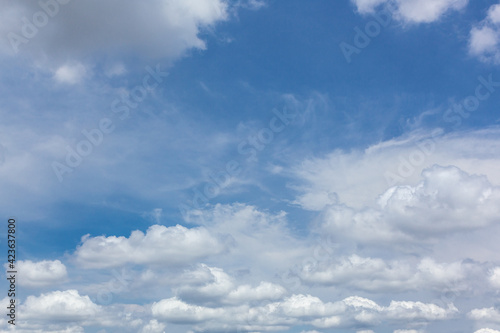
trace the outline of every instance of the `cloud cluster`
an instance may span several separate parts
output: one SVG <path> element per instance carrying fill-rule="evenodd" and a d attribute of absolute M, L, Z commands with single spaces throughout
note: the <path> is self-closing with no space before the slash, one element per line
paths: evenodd
<path fill-rule="evenodd" d="M 338 259 L 333 262 L 322 262 L 318 264 L 308 264 L 303 266 L 299 274 L 301 279 L 308 284 L 318 284 L 330 286 L 348 287 L 352 289 L 383 293 L 388 292 L 402 292 L 412 290 L 451 290 L 465 288 L 465 282 L 474 269 L 466 264 L 457 262 L 449 264 L 440 264 L 429 258 L 425 258 L 414 264 L 408 260 L 400 260 L 388 261 L 378 258 L 366 258 L 354 255 Z"/>
<path fill-rule="evenodd" d="M 387 9 L 391 11 L 392 15 L 398 20 L 409 23 L 430 23 L 438 20 L 445 14 L 450 11 L 456 11 L 465 8 L 468 3 L 468 0 L 351 0 L 355 5 L 361 14 L 365 14 L 372 13 L 382 6 L 385 5 Z"/>
<path fill-rule="evenodd" d="M 121 266 L 129 263 L 142 265 L 155 264 L 174 265 L 185 264 L 213 255 L 223 252 L 226 248 L 224 241 L 214 236 L 206 229 L 202 227 L 189 229 L 179 225 L 168 227 L 157 225 L 152 225 L 145 234 L 138 230 L 132 232 L 129 238 L 112 236 L 107 237 L 103 236 L 92 237 L 88 235 L 82 238 L 82 243 L 75 252 L 75 259 L 82 267 L 91 268 L 104 268 Z"/>
<path fill-rule="evenodd" d="M 340 204 L 327 206 L 324 211 L 324 222 L 320 227 L 323 231 L 339 236 L 347 236 L 360 242 L 392 241 L 397 242 L 415 240 L 420 241 L 451 233 L 482 228 L 499 222 L 500 206 L 500 188 L 492 185 L 484 176 L 470 175 L 453 166 L 444 167 L 440 166 L 434 166 L 422 172 L 422 181 L 413 187 L 409 185 L 392 187 L 380 195 L 377 208 L 356 209 Z"/>
<path fill-rule="evenodd" d="M 395 323 L 411 321 L 415 323 L 448 319 L 454 316 L 459 311 L 452 305 L 446 309 L 433 304 L 427 304 L 419 302 L 399 301 L 393 301 L 386 307 L 380 305 L 369 299 L 355 296 L 336 302 L 324 302 L 315 296 L 300 294 L 294 294 L 279 301 L 257 306 L 244 305 L 229 307 L 209 307 L 186 303 L 176 297 L 162 300 L 153 304 L 152 311 L 154 317 L 174 323 L 183 323 L 196 324 L 199 331 L 223 329 L 228 323 L 233 327 L 239 327 L 245 331 L 256 330 L 266 331 L 286 328 L 292 325 L 311 325 L 318 328 L 347 327 L 354 327 L 358 325 L 375 325 L 383 321 Z"/>
<path fill-rule="evenodd" d="M 199 37 L 200 33 L 227 19 L 230 11 L 227 2 L 222 0 L 154 0 L 147 3 L 126 2 L 114 0 L 96 1 L 45 0 L 37 1 L 22 0 L 13 2 L 5 1 L 0 4 L 0 54 L 9 56 L 14 55 L 21 55 L 43 73 L 50 73 L 58 83 L 71 85 L 79 83 L 92 75 L 94 65 L 90 65 L 90 59 L 99 59 L 99 65 L 103 61 L 107 74 L 124 73 L 118 68 L 124 64 L 112 60 L 116 56 L 138 57 L 144 59 L 160 59 L 168 65 L 192 49 L 206 49 L 206 43 Z"/>

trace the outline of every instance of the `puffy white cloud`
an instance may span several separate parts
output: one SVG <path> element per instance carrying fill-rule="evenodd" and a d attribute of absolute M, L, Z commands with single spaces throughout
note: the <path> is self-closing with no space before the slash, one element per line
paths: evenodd
<path fill-rule="evenodd" d="M 348 152 L 337 150 L 323 156 L 305 160 L 292 167 L 289 173 L 296 183 L 294 187 L 300 192 L 295 202 L 305 209 L 319 211 L 338 202 L 357 208 L 375 207 L 378 196 L 394 185 L 412 185 L 420 181 L 422 171 L 434 165 L 453 165 L 467 172 L 486 175 L 495 184 L 500 184 L 500 172 L 496 166 L 500 161 L 496 152 L 500 151 L 500 131 L 497 127 L 492 129 L 465 133 L 443 135 L 441 131 L 425 132 L 416 132 L 370 146 L 363 150 L 355 150 Z"/>
<path fill-rule="evenodd" d="M 483 328 L 481 329 L 474 332 L 475 333 L 500 333 L 500 331 L 487 328 Z"/>
<path fill-rule="evenodd" d="M 374 292 L 401 292 L 411 290 L 427 290 L 431 289 L 438 290 L 448 289 L 449 290 L 465 288 L 469 271 L 474 270 L 463 263 L 440 264 L 429 258 L 424 258 L 417 264 L 406 261 L 386 261 L 379 258 L 364 258 L 357 255 L 353 255 L 339 259 L 334 262 L 326 262 L 304 265 L 298 274 L 305 283 L 313 283 L 325 285 L 336 285 Z"/>
<path fill-rule="evenodd" d="M 19 276 L 19 285 L 26 287 L 38 287 L 52 285 L 63 282 L 67 277 L 67 273 L 66 266 L 58 260 L 50 261 L 51 260 L 46 260 L 35 262 L 29 260 L 17 261 L 17 267 L 20 273 Z"/>
<path fill-rule="evenodd" d="M 342 205 L 334 205 L 327 207 L 324 211 L 324 222 L 321 229 L 332 234 L 345 235 L 362 242 L 391 241 L 406 242 L 412 239 L 419 241 L 439 235 L 482 228 L 496 223 L 500 210 L 500 188 L 492 185 L 484 176 L 470 175 L 453 166 L 444 167 L 436 166 L 423 171 L 422 176 L 423 180 L 415 186 L 397 186 L 389 189 L 379 197 L 379 208 L 356 209 Z"/>
<path fill-rule="evenodd" d="M 487 62 L 500 63 L 500 50 L 499 46 L 500 38 L 500 4 L 494 4 L 488 10 L 486 18 L 484 19 L 478 24 L 471 29 L 469 43 L 469 50 L 471 54 L 478 57 L 483 61 Z"/>
<path fill-rule="evenodd" d="M 137 230 L 132 232 L 129 238 L 112 236 L 107 237 L 103 236 L 93 237 L 86 236 L 82 238 L 82 243 L 75 252 L 76 263 L 88 268 L 100 268 L 120 266 L 128 263 L 137 264 L 186 264 L 195 260 L 220 253 L 227 248 L 222 241 L 213 236 L 208 230 L 202 227 L 189 229 L 179 225 L 169 227 L 154 225 L 147 230 L 146 234 Z"/>
<path fill-rule="evenodd" d="M 168 320 L 168 321 L 178 323 L 194 323 L 222 317 L 224 310 L 219 308 L 215 309 L 206 307 L 188 304 L 175 297 L 155 302 L 152 306 L 152 314 L 157 317 Z"/>
<path fill-rule="evenodd" d="M 26 319 L 42 321 L 63 321 L 82 322 L 94 318 L 101 308 L 92 302 L 88 296 L 80 296 L 77 290 L 67 290 L 65 291 L 56 291 L 38 296 L 28 296 L 21 308 L 23 315 L 23 320 Z"/>
<path fill-rule="evenodd" d="M 409 321 L 407 320 L 415 321 L 440 320 L 448 318 L 458 314 L 458 309 L 451 304 L 447 310 L 434 304 L 427 304 L 420 302 L 398 301 L 392 301 L 387 309 L 388 318 Z"/>
<path fill-rule="evenodd" d="M 461 10 L 468 4 L 468 0 L 351 0 L 356 6 L 358 11 L 363 14 L 372 13 L 376 11 L 380 6 L 385 5 L 387 9 L 391 11 L 395 18 L 402 21 L 412 23 L 429 23 L 439 20 L 446 12 L 454 10 Z"/>
<path fill-rule="evenodd" d="M 307 253 L 307 245 L 305 241 L 294 236 L 288 226 L 285 212 L 281 211 L 276 213 L 261 211 L 254 206 L 237 203 L 230 205 L 224 205 L 218 204 L 204 210 L 195 210 L 187 215 L 188 222 L 201 224 L 214 233 L 229 234 L 234 242 L 230 254 L 223 257 L 226 267 L 242 269 L 251 269 L 255 275 L 266 275 L 271 271 L 275 272 L 288 269 L 298 260 L 303 259 Z"/>
<path fill-rule="evenodd" d="M 446 167 L 434 166 L 423 171 L 422 176 L 423 180 L 417 186 L 400 186 L 389 189 L 380 197 L 379 203 L 386 217 L 391 224 L 402 230 L 418 233 L 438 233 L 464 229 L 472 229 L 486 226 L 495 222 L 500 212 L 500 188 L 492 185 L 485 176 L 470 175 L 453 166 Z"/>
<path fill-rule="evenodd" d="M 166 325 L 157 321 L 158 320 L 152 319 L 154 320 L 150 320 L 141 330 L 140 333 L 160 333 L 164 332 Z"/>
<path fill-rule="evenodd" d="M 204 331 L 208 326 L 212 330 L 217 330 L 217 327 L 243 327 L 249 323 L 260 326 L 260 330 L 265 331 L 279 329 L 285 329 L 290 325 L 312 325 L 319 328 L 344 327 L 354 327 L 359 324 L 372 325 L 385 321 L 396 323 L 402 321 L 430 321 L 441 320 L 453 317 L 457 311 L 452 305 L 447 310 L 433 304 L 415 302 L 393 302 L 387 307 L 380 306 L 372 300 L 355 296 L 336 302 L 324 302 L 320 299 L 310 295 L 294 294 L 280 301 L 254 307 L 244 306 L 218 307 L 207 307 L 189 304 L 176 298 L 169 298 L 153 304 L 152 309 L 153 316 L 170 322 L 183 323 L 196 323 L 199 330 Z"/>
<path fill-rule="evenodd" d="M 392 159 L 390 150 L 395 146 L 408 145 L 408 143 L 389 142 L 384 145 L 369 148 L 364 154 L 357 152 L 346 154 L 337 152 L 324 159 L 312 160 L 302 164 L 294 173 L 307 185 L 298 188 L 305 193 L 298 196 L 295 202 L 307 209 L 324 211 L 322 230 L 339 235 L 349 235 L 358 241 L 393 241 L 405 242 L 412 239 L 486 227 L 495 223 L 500 212 L 500 187 L 492 185 L 486 177 L 468 173 L 456 166 L 444 166 L 434 165 L 422 170 L 420 181 L 415 185 L 401 185 L 388 188 L 380 174 L 390 175 L 401 182 L 408 182 L 419 168 L 406 163 L 412 168 L 411 174 L 397 174 L 387 171 L 395 167 L 389 166 L 385 157 Z M 499 148 L 482 147 L 491 151 L 485 153 L 483 169 L 488 175 L 498 178 L 498 172 L 493 170 L 493 162 L 498 163 L 496 158 L 486 156 Z M 331 197 L 337 198 L 331 193 L 336 193 L 339 199 L 326 202 L 321 194 L 326 192 Z M 473 169 L 467 161 L 458 157 L 454 160 L 460 165 Z M 435 151 L 437 142 L 429 142 L 426 147 L 430 152 Z M 367 197 L 368 193 L 378 199 L 376 204 Z M 357 166 L 346 169 L 338 166 L 357 164 Z M 475 149 L 475 144 L 463 150 Z M 423 163 L 426 155 L 420 151 Z M 482 164 L 481 160 L 476 160 L 477 165 Z M 400 152 L 402 147 L 397 147 L 396 152 Z M 354 192 L 363 194 L 354 197 Z M 374 194 L 376 189 L 380 189 L 380 193 Z M 378 172 L 378 177 L 374 177 L 374 172 Z M 380 160 L 381 171 L 377 165 Z M 407 154 L 411 155 L 411 150 L 407 150 Z M 430 161 L 433 154 L 429 153 Z"/>
<path fill-rule="evenodd" d="M 490 308 L 472 309 L 468 314 L 469 317 L 477 321 L 496 323 L 500 323 L 500 311 L 495 308 L 491 307 Z"/>
<path fill-rule="evenodd" d="M 281 299 L 286 292 L 285 288 L 279 285 L 268 282 L 261 281 L 258 286 L 254 287 L 247 285 L 241 285 L 236 289 L 230 292 L 227 296 L 227 300 L 232 303 L 240 303 L 244 301 L 251 301 L 274 300 Z"/>
<path fill-rule="evenodd" d="M 201 264 L 196 270 L 183 273 L 183 277 L 186 284 L 176 290 L 176 294 L 180 299 L 185 300 L 199 304 L 214 304 L 218 305 L 225 304 L 241 304 L 258 301 L 272 301 L 281 299 L 287 291 L 281 286 L 270 282 L 262 281 L 255 287 L 248 284 L 237 285 L 235 279 L 230 276 L 221 269 Z"/>

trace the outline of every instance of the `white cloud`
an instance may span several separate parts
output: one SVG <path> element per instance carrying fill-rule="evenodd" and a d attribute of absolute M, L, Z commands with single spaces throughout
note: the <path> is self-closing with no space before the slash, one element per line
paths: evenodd
<path fill-rule="evenodd" d="M 88 75 L 88 72 L 84 65 L 80 63 L 74 64 L 66 64 L 62 66 L 55 70 L 54 77 L 58 82 L 63 83 L 69 84 L 71 85 L 79 83 Z"/>
<path fill-rule="evenodd" d="M 362 14 L 373 13 L 383 5 L 390 11 L 396 19 L 410 23 L 429 23 L 439 20 L 446 12 L 461 10 L 468 4 L 468 0 L 351 0 L 356 6 L 358 11 Z"/>
<path fill-rule="evenodd" d="M 453 165 L 467 172 L 486 175 L 495 184 L 500 184 L 500 172 L 496 166 L 500 161 L 496 152 L 500 151 L 500 129 L 494 129 L 466 133 L 442 135 L 437 131 L 433 133 L 421 133 L 417 132 L 373 145 L 362 151 L 356 150 L 349 152 L 337 150 L 324 156 L 305 160 L 293 167 L 289 176 L 297 181 L 295 187 L 300 193 L 295 201 L 305 209 L 320 211 L 329 205 L 339 202 L 355 208 L 372 207 L 377 207 L 377 198 L 389 188 L 394 185 L 412 185 L 421 181 L 421 174 L 423 170 L 436 165 Z"/>
<path fill-rule="evenodd" d="M 67 275 L 66 266 L 58 260 L 51 261 L 49 260 L 45 260 L 37 262 L 33 262 L 29 260 L 17 261 L 17 267 L 20 273 L 19 278 L 19 285 L 26 287 L 39 287 L 52 285 L 66 281 Z"/>
<path fill-rule="evenodd" d="M 415 321 L 440 320 L 448 318 L 458 314 L 458 309 L 452 305 L 447 309 L 442 308 L 434 304 L 427 304 L 420 302 L 398 301 L 392 301 L 387 309 L 388 317 L 394 319 L 408 321 L 408 320 Z"/>
<path fill-rule="evenodd" d="M 234 278 L 225 273 L 222 269 L 201 264 L 196 270 L 183 273 L 183 279 L 186 283 L 176 290 L 176 295 L 181 299 L 200 304 L 215 304 L 219 305 L 224 304 L 242 304 L 257 301 L 271 301 L 280 299 L 286 294 L 286 290 L 281 286 L 270 282 L 262 281 L 255 287 L 248 284 L 237 284 Z M 188 280 L 191 284 L 187 283 Z"/>
<path fill-rule="evenodd" d="M 318 283 L 324 285 L 335 285 L 373 292 L 401 292 L 411 290 L 449 290 L 465 288 L 467 276 L 473 269 L 459 262 L 448 264 L 440 264 L 429 258 L 424 258 L 418 264 L 408 261 L 385 261 L 381 259 L 365 258 L 355 255 L 338 259 L 333 262 L 321 262 L 314 265 L 304 265 L 298 274 L 305 283 Z"/>
<path fill-rule="evenodd" d="M 488 308 L 474 309 L 469 312 L 468 315 L 471 319 L 478 321 L 494 323 L 500 323 L 500 311 L 495 308 L 492 307 Z"/>
<path fill-rule="evenodd" d="M 419 240 L 432 238 L 438 235 L 483 228 L 497 222 L 497 218 L 500 213 L 500 188 L 492 185 L 485 176 L 470 175 L 453 166 L 444 167 L 434 166 L 422 172 L 422 181 L 415 186 L 398 186 L 390 188 L 379 196 L 379 208 L 354 209 L 343 205 L 336 205 L 328 206 L 324 211 L 324 222 L 320 228 L 332 234 L 349 236 L 359 241 L 369 242 L 374 241 L 407 241 L 412 239 Z"/>
<path fill-rule="evenodd" d="M 455 135 L 431 135 L 418 133 L 388 141 L 369 147 L 364 151 L 341 152 L 335 151 L 322 158 L 309 159 L 297 165 L 290 174 L 295 183 L 294 187 L 299 193 L 294 203 L 306 209 L 322 212 L 320 232 L 327 232 L 339 239 L 345 236 L 361 242 L 378 242 L 382 241 L 402 243 L 417 239 L 421 241 L 438 235 L 449 234 L 461 231 L 479 229 L 495 224 L 499 213 L 500 188 L 494 184 L 500 184 L 500 172 L 496 166 L 500 162 L 496 153 L 500 150 L 498 128 L 484 131 L 471 132 L 462 137 Z"/>
<path fill-rule="evenodd" d="M 212 232 L 229 234 L 233 240 L 234 247 L 229 255 L 222 258 L 228 267 L 237 267 L 241 269 L 252 269 L 254 275 L 266 275 L 271 271 L 285 270 L 306 255 L 307 246 L 305 241 L 294 236 L 288 226 L 285 212 L 281 211 L 276 213 L 264 212 L 253 206 L 237 203 L 230 205 L 217 204 L 204 210 L 196 210 L 187 215 L 188 222 L 202 224 Z"/>
<path fill-rule="evenodd" d="M 28 296 L 21 308 L 23 314 L 23 318 L 32 320 L 43 321 L 63 321 L 82 322 L 94 318 L 101 308 L 92 302 L 88 296 L 80 296 L 77 290 L 67 290 L 65 291 L 56 291 L 38 296 Z"/>
<path fill-rule="evenodd" d="M 494 4 L 488 10 L 486 18 L 484 19 L 470 30 L 469 51 L 472 55 L 479 57 L 482 61 L 496 63 L 496 64 L 500 63 L 500 50 L 499 46 L 500 40 L 500 4 Z"/>
<path fill-rule="evenodd" d="M 491 272 L 489 277 L 489 281 L 492 286 L 498 289 L 500 289 L 500 267 L 495 267 Z"/>
<path fill-rule="evenodd" d="M 500 331 L 487 328 L 483 328 L 481 329 L 474 332 L 475 333 L 500 333 Z"/>
<path fill-rule="evenodd" d="M 294 294 L 280 301 L 252 307 L 247 306 L 227 307 L 208 307 L 189 304 L 177 298 L 169 298 L 153 304 L 152 309 L 153 316 L 174 323 L 196 323 L 199 330 L 204 330 L 208 327 L 213 330 L 231 325 L 235 327 L 242 327 L 248 323 L 260 326 L 262 331 L 277 329 L 282 326 L 284 330 L 290 325 L 312 325 L 319 328 L 328 328 L 341 326 L 348 327 L 353 327 L 360 324 L 371 325 L 386 321 L 394 323 L 402 321 L 430 321 L 441 320 L 453 317 L 458 312 L 452 305 L 448 310 L 432 304 L 416 302 L 399 302 L 394 301 L 387 307 L 381 306 L 369 299 L 353 296 L 337 302 L 324 302 L 318 298 L 310 295 Z"/>
<path fill-rule="evenodd" d="M 84 237 L 81 244 L 75 252 L 76 263 L 88 268 L 101 268 L 121 266 L 128 263 L 137 264 L 187 264 L 195 260 L 220 253 L 225 250 L 226 246 L 203 227 L 189 229 L 179 225 L 170 227 L 154 225 L 147 230 L 146 234 L 137 230 L 132 232 L 129 238 L 112 236 Z"/>
<path fill-rule="evenodd" d="M 150 320 L 148 324 L 147 324 L 141 329 L 140 333 L 160 333 L 164 332 L 166 325 L 157 321 L 158 320 L 152 319 L 154 320 Z"/>

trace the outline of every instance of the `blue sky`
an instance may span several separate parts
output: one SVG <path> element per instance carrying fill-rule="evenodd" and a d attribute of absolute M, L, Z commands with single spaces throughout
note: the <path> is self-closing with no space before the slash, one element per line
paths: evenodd
<path fill-rule="evenodd" d="M 211 0 L 93 1 L 44 0 L 7 2 L 0 5 L 0 116 L 0 193 L 2 217 L 18 219 L 18 316 L 16 328 L 20 332 L 290 332 L 421 333 L 444 332 L 500 333 L 500 250 L 496 236 L 500 230 L 500 112 L 500 5 L 497 1 L 439 0 L 351 0 L 331 1 Z M 14 328 L 2 316 L 0 331 L 9 332 Z M 0 230 L 5 245 L 8 230 Z"/>

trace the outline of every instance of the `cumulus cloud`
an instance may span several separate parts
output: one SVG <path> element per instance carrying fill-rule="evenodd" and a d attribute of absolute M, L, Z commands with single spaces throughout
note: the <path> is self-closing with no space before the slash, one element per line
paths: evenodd
<path fill-rule="evenodd" d="M 215 237 L 206 229 L 202 227 L 189 229 L 179 225 L 168 227 L 157 225 L 152 225 L 145 234 L 138 230 L 132 232 L 129 238 L 112 236 L 107 237 L 103 236 L 93 237 L 87 236 L 82 238 L 82 243 L 74 253 L 76 262 L 86 268 L 101 268 L 121 266 L 129 263 L 134 264 L 186 264 L 195 260 L 223 252 L 227 248 L 222 240 Z"/>
<path fill-rule="evenodd" d="M 472 319 L 477 321 L 493 323 L 500 323 L 500 311 L 493 307 L 488 308 L 474 309 L 469 312 L 468 316 Z"/>
<path fill-rule="evenodd" d="M 358 11 L 363 14 L 373 13 L 383 5 L 391 12 L 396 19 L 410 23 L 429 23 L 439 20 L 446 12 L 461 10 L 468 4 L 468 0 L 351 0 L 355 5 Z"/>
<path fill-rule="evenodd" d="M 359 241 L 408 241 L 412 239 L 432 238 L 436 236 L 456 232 L 481 228 L 491 225 L 499 221 L 498 217 L 500 213 L 500 188 L 492 185 L 485 176 L 470 175 L 453 166 L 444 167 L 440 166 L 434 166 L 422 172 L 422 181 L 415 186 L 398 186 L 390 188 L 380 195 L 377 208 L 356 209 L 342 205 L 336 205 L 328 206 L 324 211 L 324 222 L 320 228 L 332 234 L 347 235 Z"/>
<path fill-rule="evenodd" d="M 285 212 L 281 211 L 274 213 L 259 210 L 254 206 L 237 203 L 230 205 L 217 204 L 204 210 L 194 210 L 186 216 L 188 222 L 201 224 L 215 233 L 228 233 L 234 242 L 235 249 L 231 251 L 231 255 L 224 257 L 226 265 L 246 269 L 252 268 L 254 274 L 261 274 L 265 275 L 270 271 L 285 270 L 299 259 L 305 256 L 307 246 L 304 241 L 294 236 L 288 226 Z"/>
<path fill-rule="evenodd" d="M 379 195 L 394 185 L 412 185 L 421 181 L 422 171 L 436 165 L 453 165 L 467 172 L 486 175 L 495 184 L 500 184 L 500 172 L 496 166 L 500 162 L 496 152 L 500 151 L 500 131 L 497 127 L 492 129 L 465 133 L 443 135 L 439 130 L 431 132 L 416 132 L 370 146 L 363 150 L 354 150 L 349 152 L 337 150 L 323 156 L 305 160 L 291 167 L 290 177 L 296 180 L 295 188 L 300 192 L 296 199 L 295 203 L 308 210 L 320 211 L 328 206 L 339 202 L 355 208 L 372 207 L 376 206 Z"/>
<path fill-rule="evenodd" d="M 420 263 L 414 264 L 409 261 L 388 261 L 378 258 L 364 258 L 357 255 L 352 255 L 332 262 L 323 262 L 305 265 L 299 273 L 300 278 L 306 283 L 310 284 L 335 285 L 373 292 L 401 292 L 411 290 L 447 290 L 460 289 L 465 288 L 467 278 L 473 269 L 462 263 L 440 264 L 429 258 L 422 259 Z"/>
<path fill-rule="evenodd" d="M 487 328 L 483 328 L 483 329 L 478 330 L 473 333 L 500 333 L 500 331 Z"/>
<path fill-rule="evenodd" d="M 39 287 L 52 285 L 63 282 L 67 277 L 67 273 L 66 266 L 61 261 L 57 260 L 52 261 L 46 260 L 35 262 L 29 260 L 17 261 L 17 268 L 21 273 L 19 276 L 19 283 L 21 286 L 34 288 L 35 287 Z"/>
<path fill-rule="evenodd" d="M 34 320 L 49 321 L 63 321 L 82 322 L 94 317 L 99 312 L 100 307 L 92 302 L 88 296 L 80 296 L 77 290 L 67 290 L 65 291 L 56 291 L 38 296 L 28 296 L 22 307 L 23 318 Z"/>
<path fill-rule="evenodd" d="M 322 158 L 307 160 L 295 168 L 291 174 L 298 184 L 295 188 L 300 192 L 294 202 L 306 209 L 322 212 L 321 232 L 328 232 L 338 238 L 342 235 L 361 242 L 406 242 L 417 239 L 421 240 L 461 231 L 479 229 L 496 224 L 499 212 L 500 188 L 492 183 L 489 177 L 499 184 L 500 175 L 495 165 L 499 163 L 496 152 L 500 150 L 497 139 L 498 131 L 495 129 L 468 134 L 470 141 L 466 142 L 454 135 L 437 136 L 430 138 L 423 134 L 390 140 L 368 148 L 362 152 L 358 151 L 348 152 L 336 151 Z M 475 170 L 481 174 L 472 174 L 465 170 Z"/>
<path fill-rule="evenodd" d="M 341 326 L 352 327 L 359 324 L 370 325 L 379 323 L 383 320 L 395 323 L 402 321 L 430 321 L 441 320 L 453 317 L 458 311 L 453 305 L 446 309 L 433 304 L 428 304 L 417 302 L 392 301 L 388 307 L 381 306 L 371 300 L 355 296 L 336 302 L 324 302 L 315 296 L 300 294 L 294 294 L 280 301 L 257 306 L 207 307 L 185 303 L 177 298 L 169 298 L 153 304 L 152 309 L 153 316 L 170 322 L 183 323 L 195 323 L 200 330 L 204 330 L 206 327 L 215 328 L 214 324 L 218 323 L 219 330 L 225 323 L 240 327 L 250 322 L 265 331 L 276 329 L 280 327 L 286 328 L 290 325 L 312 325 L 318 328 L 329 328 Z"/>
<path fill-rule="evenodd" d="M 276 300 L 281 299 L 287 291 L 281 286 L 273 283 L 262 281 L 256 286 L 252 286 L 248 284 L 242 284 L 238 285 L 234 278 L 230 276 L 221 269 L 214 267 L 210 267 L 204 264 L 200 264 L 196 270 L 185 272 L 183 276 L 184 281 L 190 282 L 176 290 L 176 294 L 180 299 L 199 304 L 221 305 L 222 304 L 242 304 L 250 302 Z"/>
<path fill-rule="evenodd" d="M 485 19 L 471 29 L 469 43 L 469 52 L 474 56 L 479 57 L 482 61 L 496 63 L 496 64 L 500 63 L 500 50 L 499 46 L 500 38 L 500 4 L 494 4 L 489 8 Z"/>
<path fill-rule="evenodd" d="M 157 321 L 158 320 L 152 319 L 154 320 L 150 320 L 141 330 L 140 333 L 160 333 L 164 332 L 166 325 Z"/>

